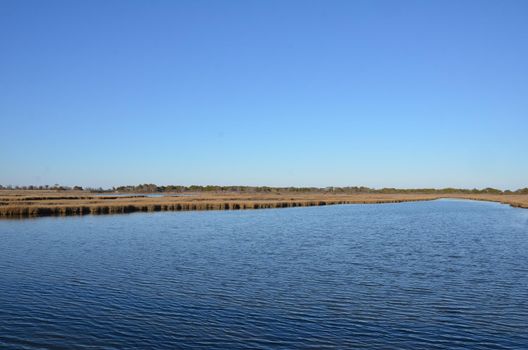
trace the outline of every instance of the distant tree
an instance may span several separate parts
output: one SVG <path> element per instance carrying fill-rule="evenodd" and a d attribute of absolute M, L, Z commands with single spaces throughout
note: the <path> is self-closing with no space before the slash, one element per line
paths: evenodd
<path fill-rule="evenodd" d="M 492 194 L 501 194 L 502 192 L 503 191 L 493 188 L 488 188 L 490 187 L 483 189 L 482 192 Z"/>

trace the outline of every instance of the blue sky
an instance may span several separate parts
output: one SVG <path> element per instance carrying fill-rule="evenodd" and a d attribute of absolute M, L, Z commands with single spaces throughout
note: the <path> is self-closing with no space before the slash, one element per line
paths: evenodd
<path fill-rule="evenodd" d="M 139 183 L 298 186 L 441 187 L 481 187 L 516 188 L 528 186 L 528 1 L 515 1 L 112 1 L 5 1 L 0 1 L 0 185 L 50 184 L 108 186 Z"/>

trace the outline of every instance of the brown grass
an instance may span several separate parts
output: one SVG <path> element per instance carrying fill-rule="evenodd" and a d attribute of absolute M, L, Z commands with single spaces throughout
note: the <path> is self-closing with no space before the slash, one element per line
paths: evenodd
<path fill-rule="evenodd" d="M 270 194 L 210 193 L 198 193 L 192 196 L 172 197 L 167 194 L 163 197 L 120 196 L 97 196 L 81 192 L 72 191 L 59 193 L 51 191 L 0 191 L 0 218 L 20 218 L 46 216 L 62 216 L 96 214 L 110 214 L 140 212 L 204 210 L 229 210 L 275 208 L 298 207 L 343 204 L 372 203 L 394 203 L 414 201 L 432 200 L 442 198 L 456 198 L 500 202 L 517 207 L 528 208 L 528 195 L 454 194 L 447 195 L 433 194 L 343 194 L 314 193 L 308 194 L 274 193 Z"/>

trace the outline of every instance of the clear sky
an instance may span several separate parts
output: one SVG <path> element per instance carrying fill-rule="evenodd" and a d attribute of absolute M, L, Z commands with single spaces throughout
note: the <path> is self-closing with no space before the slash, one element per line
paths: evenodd
<path fill-rule="evenodd" d="M 444 187 L 481 187 L 516 188 L 528 186 L 528 1 L 499 0 L 451 1 L 212 1 L 51 1 L 1 0 L 0 11 L 0 185 L 55 184 L 93 186 L 108 186 L 139 183 L 298 186 Z"/>

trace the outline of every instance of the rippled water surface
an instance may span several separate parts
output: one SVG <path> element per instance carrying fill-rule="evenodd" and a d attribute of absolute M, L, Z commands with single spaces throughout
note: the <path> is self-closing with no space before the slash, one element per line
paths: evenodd
<path fill-rule="evenodd" d="M 51 218 L 0 222 L 0 349 L 309 349 L 528 349 L 528 211 L 494 203 L 441 200 L 428 202 L 370 205 L 354 205 L 245 211 L 190 212 Z"/>

